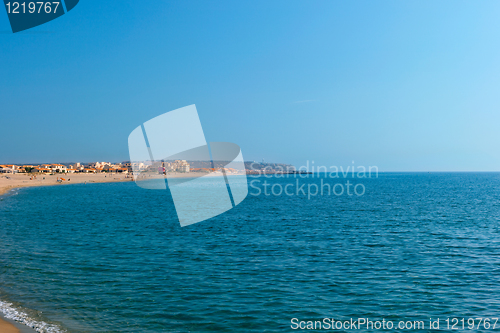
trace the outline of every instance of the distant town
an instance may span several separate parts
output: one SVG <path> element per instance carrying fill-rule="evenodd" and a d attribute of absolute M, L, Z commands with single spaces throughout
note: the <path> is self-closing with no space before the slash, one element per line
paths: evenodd
<path fill-rule="evenodd" d="M 143 162 L 133 162 L 127 161 L 119 163 L 105 162 L 100 162 L 82 163 L 78 162 L 65 164 L 16 165 L 10 164 L 0 165 L 0 173 L 7 174 L 25 173 L 38 174 L 53 174 L 58 173 L 62 174 L 81 173 L 103 173 L 126 174 L 137 172 L 156 172 L 165 174 L 170 173 L 187 173 L 198 172 L 207 173 L 224 169 L 225 172 L 234 173 L 258 174 L 281 173 L 297 173 L 295 167 L 288 164 L 256 162 L 245 162 L 240 170 L 227 167 L 227 163 L 222 162 L 174 160 L 151 163 Z"/>

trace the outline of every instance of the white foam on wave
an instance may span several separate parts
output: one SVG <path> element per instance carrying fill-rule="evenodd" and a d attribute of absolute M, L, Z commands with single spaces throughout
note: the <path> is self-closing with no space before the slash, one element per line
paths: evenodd
<path fill-rule="evenodd" d="M 62 333 L 67 331 L 61 329 L 55 325 L 49 324 L 43 321 L 38 321 L 30 318 L 28 314 L 14 307 L 13 303 L 4 302 L 0 300 L 0 312 L 3 313 L 4 317 L 15 321 L 25 325 L 40 333 Z"/>
<path fill-rule="evenodd" d="M 12 196 L 18 195 L 19 193 L 20 188 L 14 188 L 12 189 L 11 189 L 2 195 L 0 195 L 0 200 L 4 200 L 2 199 Z"/>

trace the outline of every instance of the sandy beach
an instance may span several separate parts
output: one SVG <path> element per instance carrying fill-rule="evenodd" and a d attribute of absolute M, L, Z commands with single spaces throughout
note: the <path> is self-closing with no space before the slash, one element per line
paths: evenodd
<path fill-rule="evenodd" d="M 0 332 L 3 333 L 35 333 L 37 332 L 33 329 L 20 323 L 14 321 L 6 318 L 1 315 L 3 314 L 0 314 Z"/>
<path fill-rule="evenodd" d="M 54 175 L 38 175 L 36 178 L 27 174 L 6 174 L 0 176 L 0 196 L 15 188 L 25 187 L 58 185 L 59 186 L 82 183 L 100 183 L 117 182 L 132 181 L 132 178 L 128 178 L 124 175 L 107 174 L 103 173 L 95 174 L 82 173 L 78 174 Z M 58 177 L 66 179 L 61 182 L 57 182 Z"/>
<path fill-rule="evenodd" d="M 20 333 L 20 331 L 13 325 L 7 322 L 2 319 L 0 319 L 0 332 L 5 333 Z"/>

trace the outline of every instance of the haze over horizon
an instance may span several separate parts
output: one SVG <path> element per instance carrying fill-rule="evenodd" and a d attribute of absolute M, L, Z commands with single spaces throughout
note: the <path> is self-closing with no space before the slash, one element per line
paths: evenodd
<path fill-rule="evenodd" d="M 115 3 L 87 0 L 63 17 L 25 32 L 12 34 L 6 12 L 0 9 L 0 58 L 1 134 L 0 163 L 128 161 L 127 137 L 135 127 L 158 115 L 187 105 L 196 104 L 207 141 L 233 142 L 241 146 L 244 160 L 294 164 L 297 168 L 314 159 L 316 165 L 346 167 L 350 165 L 377 166 L 380 171 L 500 171 L 499 131 L 500 49 L 500 3 L 492 1 L 478 2 L 434 1 L 408 2 L 253 1 L 247 2 L 162 1 L 149 3 L 126 1 Z"/>

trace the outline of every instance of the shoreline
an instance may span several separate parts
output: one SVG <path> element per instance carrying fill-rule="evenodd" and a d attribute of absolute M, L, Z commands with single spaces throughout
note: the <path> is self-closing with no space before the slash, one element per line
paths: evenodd
<path fill-rule="evenodd" d="M 51 186 L 58 185 L 64 185 L 88 183 L 105 183 L 120 182 L 133 181 L 133 178 L 126 178 L 122 175 L 94 174 L 81 174 L 59 175 L 37 175 L 37 178 L 30 180 L 31 176 L 24 174 L 9 174 L 0 176 L 0 196 L 6 195 L 11 191 L 18 188 L 29 187 Z M 61 183 L 56 182 L 58 177 L 67 179 Z"/>
<path fill-rule="evenodd" d="M 0 331 L 6 333 L 21 333 L 19 329 L 13 324 L 9 322 L 0 314 Z M 31 331 L 34 332 L 36 331 Z"/>
<path fill-rule="evenodd" d="M 37 331 L 32 328 L 14 320 L 6 318 L 4 313 L 0 312 L 0 332 L 5 333 L 37 333 Z"/>

